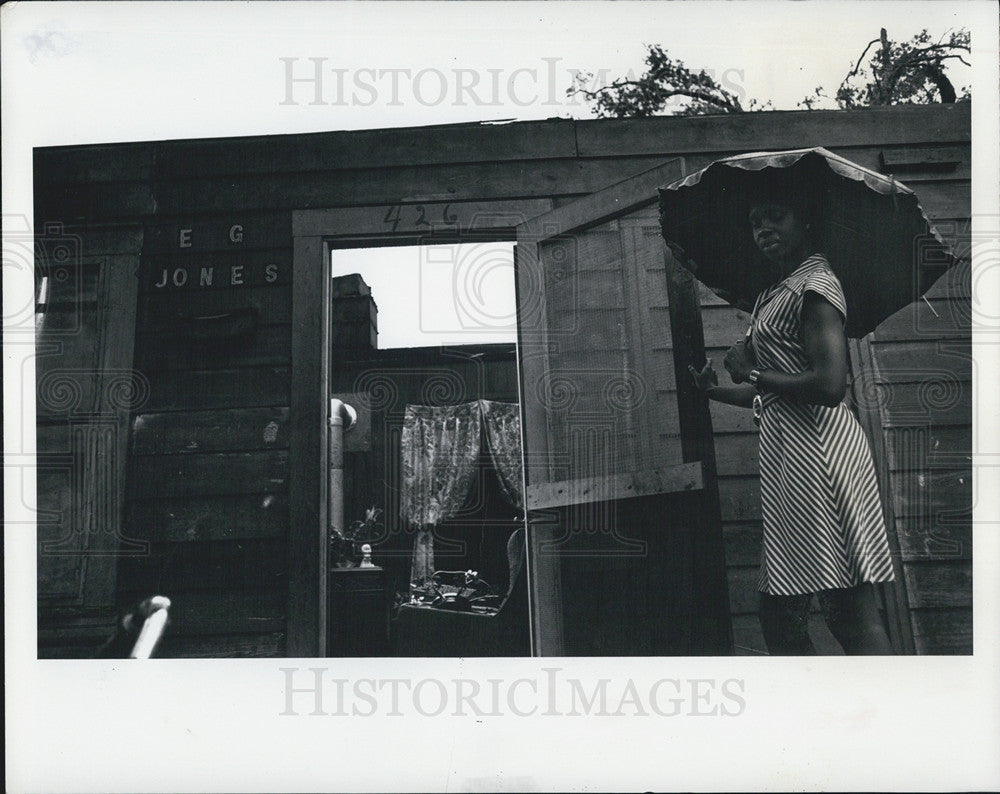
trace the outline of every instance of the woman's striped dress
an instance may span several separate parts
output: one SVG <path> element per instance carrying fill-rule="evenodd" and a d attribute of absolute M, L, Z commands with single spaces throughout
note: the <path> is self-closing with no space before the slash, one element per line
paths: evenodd
<path fill-rule="evenodd" d="M 893 579 L 890 555 L 871 453 L 863 431 L 852 413 L 843 403 L 835 407 L 812 405 L 764 391 L 760 430 L 760 469 L 763 521 L 763 544 L 758 590 L 777 595 L 791 595 Z M 803 294 L 808 291 L 820 294 L 846 317 L 846 302 L 839 282 L 824 256 L 816 254 L 804 261 L 791 275 L 759 296 L 747 339 L 758 368 L 794 373 L 803 371 L 808 364 L 800 339 Z"/>

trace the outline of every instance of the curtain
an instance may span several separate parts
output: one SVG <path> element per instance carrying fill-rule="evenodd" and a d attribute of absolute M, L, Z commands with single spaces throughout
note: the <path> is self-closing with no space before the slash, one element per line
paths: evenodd
<path fill-rule="evenodd" d="M 419 529 L 415 542 L 410 585 L 423 586 L 434 572 L 432 533 L 433 527 L 455 515 L 464 503 L 477 468 L 480 448 L 481 412 L 478 401 L 455 406 L 428 406 L 408 405 L 405 410 L 401 444 L 402 457 L 400 518 Z"/>
<path fill-rule="evenodd" d="M 498 472 L 501 489 L 508 502 L 519 509 L 523 509 L 522 478 L 522 461 L 520 431 L 520 412 L 518 404 L 480 400 L 488 447 L 494 466 Z"/>
<path fill-rule="evenodd" d="M 401 474 L 400 518 L 418 529 L 411 566 L 410 587 L 424 587 L 434 571 L 433 527 L 457 514 L 465 501 L 479 462 L 481 432 L 485 424 L 486 441 L 504 495 L 508 502 L 519 509 L 523 507 L 519 404 L 480 400 L 455 406 L 432 406 L 406 405 L 401 444 L 402 461 Z"/>

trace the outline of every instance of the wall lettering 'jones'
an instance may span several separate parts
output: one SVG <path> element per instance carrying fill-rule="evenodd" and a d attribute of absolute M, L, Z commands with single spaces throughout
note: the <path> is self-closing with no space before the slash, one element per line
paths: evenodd
<path fill-rule="evenodd" d="M 256 283 L 275 283 L 278 279 L 278 264 L 269 263 L 261 266 L 252 267 L 242 264 L 223 266 L 179 266 L 159 269 L 159 275 L 153 286 L 159 289 L 165 288 L 229 286 L 243 286 Z M 190 250 L 193 246 L 194 228 L 179 228 L 177 232 L 177 248 Z M 232 244 L 238 246 L 244 242 L 244 226 L 240 224 L 232 224 L 227 233 L 227 241 Z"/>

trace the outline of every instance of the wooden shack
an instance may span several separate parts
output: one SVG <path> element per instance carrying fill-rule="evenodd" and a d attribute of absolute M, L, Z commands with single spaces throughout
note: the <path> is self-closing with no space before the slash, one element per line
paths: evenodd
<path fill-rule="evenodd" d="M 754 429 L 748 413 L 702 402 L 676 372 L 703 352 L 718 357 L 745 328 L 746 316 L 676 275 L 657 233 L 656 188 L 723 155 L 819 145 L 910 185 L 935 225 L 960 249 L 969 243 L 971 165 L 969 104 L 851 110 L 779 112 L 707 117 L 448 125 L 423 128 L 41 148 L 33 160 L 37 236 L 38 652 L 41 657 L 88 657 L 111 634 L 117 614 L 137 597 L 161 591 L 173 600 L 168 652 L 177 656 L 321 656 L 331 652 L 329 603 L 327 458 L 329 396 L 364 393 L 358 374 L 384 370 L 405 403 L 431 372 L 451 371 L 467 388 L 460 398 L 519 401 L 524 430 L 531 646 L 536 655 L 764 653 L 753 590 L 761 530 Z M 876 451 L 898 576 L 882 593 L 886 617 L 900 653 L 972 653 L 971 320 L 969 268 L 953 268 L 926 297 L 891 318 L 852 349 L 856 406 Z M 502 240 L 516 242 L 520 333 L 518 348 L 395 353 L 372 348 L 372 308 L 333 300 L 329 267 L 331 250 L 447 241 Z M 378 502 L 391 421 L 368 412 L 368 447 L 347 451 L 347 511 Z"/>

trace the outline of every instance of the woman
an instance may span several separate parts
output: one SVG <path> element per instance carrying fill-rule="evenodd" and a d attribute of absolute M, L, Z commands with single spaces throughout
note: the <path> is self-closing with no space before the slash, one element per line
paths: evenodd
<path fill-rule="evenodd" d="M 702 371 L 690 370 L 697 384 L 712 400 L 753 409 L 760 428 L 760 462 L 763 523 L 762 559 L 758 583 L 762 631 L 770 654 L 815 654 L 808 632 L 808 611 L 813 593 L 817 595 L 830 630 L 848 654 L 890 654 L 892 650 L 876 605 L 872 584 L 894 578 L 871 454 L 862 429 L 843 402 L 848 368 L 844 322 L 848 311 L 841 286 L 824 256 L 815 250 L 810 216 L 804 203 L 784 196 L 755 203 L 749 215 L 754 241 L 765 259 L 780 269 L 780 280 L 759 295 L 746 336 L 728 351 L 724 363 L 734 386 L 721 386 L 710 359 Z"/>

